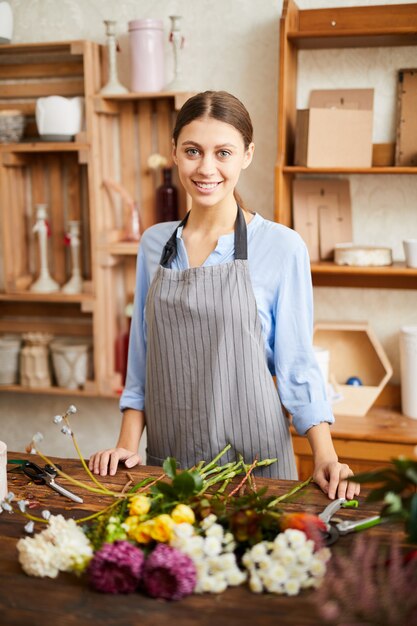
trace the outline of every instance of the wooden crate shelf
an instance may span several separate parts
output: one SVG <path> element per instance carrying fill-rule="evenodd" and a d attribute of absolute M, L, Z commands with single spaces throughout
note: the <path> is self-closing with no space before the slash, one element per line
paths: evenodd
<path fill-rule="evenodd" d="M 293 225 L 292 207 L 293 199 L 293 182 L 298 176 L 321 175 L 325 176 L 354 175 L 417 175 L 417 167 L 374 166 L 367 168 L 310 168 L 293 165 L 294 161 L 297 99 L 297 71 L 300 49 L 360 48 L 364 46 L 382 46 L 417 45 L 417 3 L 404 5 L 356 7 L 334 7 L 323 9 L 299 9 L 295 0 L 284 0 L 280 28 L 280 54 L 278 130 L 278 148 L 275 172 L 275 220 L 290 227 Z M 313 284 L 317 286 L 404 289 L 417 289 L 417 273 L 396 262 L 392 267 L 374 267 L 358 268 L 338 266 L 332 263 L 323 262 L 311 264 Z"/>

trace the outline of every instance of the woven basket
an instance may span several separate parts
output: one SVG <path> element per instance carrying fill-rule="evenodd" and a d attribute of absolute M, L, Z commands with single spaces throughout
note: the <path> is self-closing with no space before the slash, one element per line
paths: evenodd
<path fill-rule="evenodd" d="M 0 112 L 0 143 L 13 143 L 18 142 L 22 139 L 25 123 L 25 117 L 19 110 L 4 110 Z"/>

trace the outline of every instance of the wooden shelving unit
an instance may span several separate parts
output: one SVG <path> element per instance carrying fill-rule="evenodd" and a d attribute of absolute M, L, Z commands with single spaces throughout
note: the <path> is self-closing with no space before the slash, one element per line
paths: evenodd
<path fill-rule="evenodd" d="M 55 335 L 87 338 L 93 345 L 94 374 L 82 390 L 76 391 L 58 388 L 29 389 L 18 385 L 1 385 L 0 391 L 118 397 L 122 387 L 120 374 L 116 371 L 115 344 L 118 336 L 128 324 L 124 312 L 135 291 L 135 270 L 138 242 L 123 241 L 125 232 L 125 207 L 120 196 L 109 191 L 104 182 L 110 179 L 118 183 L 138 202 L 142 229 L 155 223 L 155 190 L 161 179 L 146 166 L 150 153 L 159 152 L 169 159 L 171 154 L 171 133 L 176 111 L 191 94 L 185 92 L 129 93 L 124 95 L 102 96 L 99 91 L 106 78 L 102 72 L 104 51 L 99 45 L 88 41 L 67 41 L 38 44 L 3 45 L 0 49 L 0 109 L 18 109 L 26 115 L 25 135 L 20 143 L 0 144 L 0 210 L 4 285 L 0 293 L 0 333 L 47 332 Z M 69 219 L 80 220 L 82 233 L 82 267 L 85 288 L 82 294 L 67 295 L 60 292 L 49 294 L 30 293 L 30 286 L 38 272 L 37 242 L 32 232 L 36 203 L 47 204 L 51 235 L 48 253 L 53 276 L 61 286 L 69 279 L 69 255 L 62 243 Z M 85 129 L 71 142 L 43 142 L 38 135 L 34 117 L 37 98 L 50 95 L 83 96 L 85 104 Z M 182 214 L 186 209 L 186 198 L 179 185 Z"/>
<path fill-rule="evenodd" d="M 278 152 L 275 170 L 275 220 L 292 227 L 292 186 L 294 178 L 300 175 L 384 175 L 417 175 L 417 167 L 311 168 L 294 166 L 294 155 L 298 50 L 417 45 L 417 4 L 359 7 L 300 10 L 293 0 L 284 0 L 280 29 L 280 59 L 278 137 Z M 341 267 L 332 263 L 312 263 L 313 283 L 317 286 L 331 286 L 412 289 L 417 289 L 417 276 L 415 271 L 395 263 L 392 267 L 368 268 Z"/>

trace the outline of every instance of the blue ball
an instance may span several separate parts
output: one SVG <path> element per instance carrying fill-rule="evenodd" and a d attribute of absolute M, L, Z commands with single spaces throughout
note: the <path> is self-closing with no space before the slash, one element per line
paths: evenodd
<path fill-rule="evenodd" d="M 363 382 L 362 381 L 359 377 L 355 376 L 352 376 L 347 379 L 345 384 L 355 386 L 363 386 Z"/>

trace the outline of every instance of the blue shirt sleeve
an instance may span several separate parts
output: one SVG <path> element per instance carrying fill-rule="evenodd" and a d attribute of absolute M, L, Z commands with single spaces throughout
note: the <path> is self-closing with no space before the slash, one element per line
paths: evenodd
<path fill-rule="evenodd" d="M 122 411 L 128 408 L 132 408 L 138 410 L 144 410 L 145 406 L 145 386 L 146 364 L 146 329 L 145 308 L 146 298 L 150 282 L 149 268 L 147 268 L 146 259 L 142 243 L 140 244 L 138 253 L 136 271 L 136 285 L 133 312 L 130 331 L 127 372 L 125 388 L 120 399 L 120 408 Z"/>
<path fill-rule="evenodd" d="M 300 238 L 295 246 L 290 249 L 282 274 L 275 304 L 274 362 L 279 396 L 283 405 L 292 416 L 294 426 L 299 434 L 305 434 L 309 428 L 323 422 L 333 423 L 334 419 L 330 404 L 326 397 L 325 384 L 315 357 L 312 343 L 313 321 L 313 300 L 310 267 L 308 254 L 305 244 Z"/>

